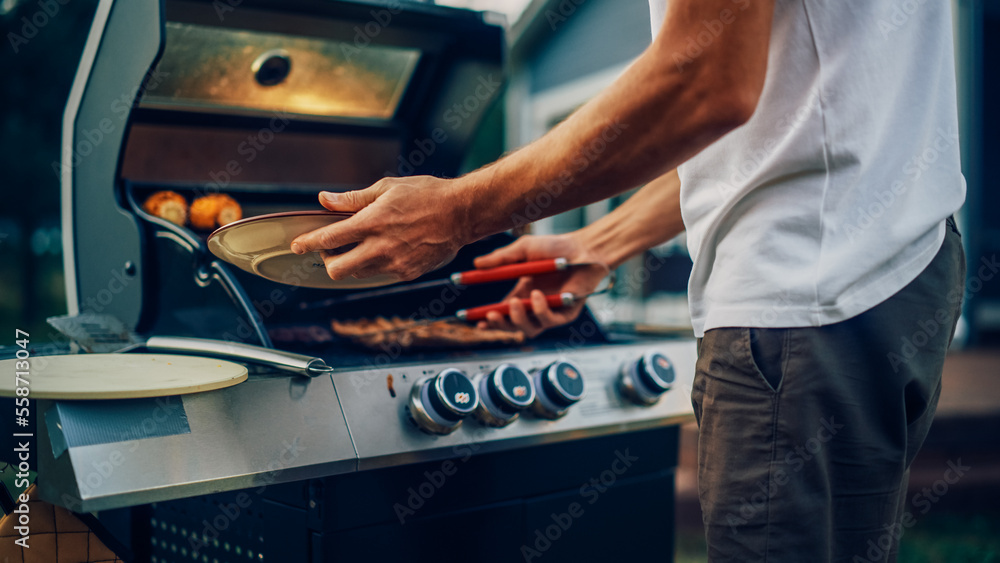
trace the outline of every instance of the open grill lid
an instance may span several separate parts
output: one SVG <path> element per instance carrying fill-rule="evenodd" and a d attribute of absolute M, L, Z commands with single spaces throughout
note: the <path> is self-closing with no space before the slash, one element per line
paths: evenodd
<path fill-rule="evenodd" d="M 100 0 L 65 111 L 62 162 L 53 164 L 62 180 L 64 249 L 68 307 L 71 314 L 84 310 L 112 314 L 140 331 L 154 313 L 146 310 L 166 266 L 149 262 L 150 249 L 164 236 L 181 245 L 198 245 L 181 234 L 149 233 L 131 204 L 130 184 L 187 186 L 206 191 L 240 189 L 272 194 L 276 197 L 313 195 L 319 189 L 353 189 L 363 187 L 385 175 L 456 174 L 471 138 L 500 89 L 504 46 L 503 28 L 493 15 L 411 2 L 303 0 L 222 2 L 206 0 Z M 199 259 L 179 267 L 201 269 L 204 280 L 227 277 Z M 246 300 L 239 287 L 227 287 L 221 295 L 239 303 Z"/>

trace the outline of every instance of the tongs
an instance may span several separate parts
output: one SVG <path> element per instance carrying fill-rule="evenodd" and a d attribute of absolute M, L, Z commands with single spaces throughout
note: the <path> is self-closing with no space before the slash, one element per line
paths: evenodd
<path fill-rule="evenodd" d="M 308 303 L 304 302 L 299 304 L 300 309 L 305 310 L 324 308 L 343 303 L 366 300 L 391 295 L 444 286 L 461 287 L 517 279 L 521 277 L 564 271 L 571 268 L 598 265 L 609 271 L 606 265 L 593 262 L 570 263 L 568 259 L 560 257 L 505 265 L 493 268 L 455 272 L 444 278 L 409 284 L 403 284 L 345 295 Z M 551 306 L 558 301 L 562 303 L 563 295 L 548 296 Z M 575 296 L 574 299 L 582 299 L 591 295 Z"/>
<path fill-rule="evenodd" d="M 461 321 L 470 323 L 485 320 L 490 312 L 496 312 L 504 316 L 509 316 L 510 310 L 510 299 L 506 301 L 459 310 L 454 315 L 424 319 L 398 327 L 387 329 L 380 329 L 353 336 L 365 336 L 409 330 L 416 327 L 440 322 Z M 563 269 L 569 266 L 594 265 L 603 266 L 607 271 L 603 287 L 589 293 L 580 295 L 567 292 L 545 295 L 545 301 L 551 309 L 559 309 L 573 306 L 592 296 L 608 293 L 613 289 L 616 281 L 616 274 L 605 265 L 595 263 L 581 264 L 569 264 L 564 261 Z M 493 269 L 458 273 L 462 274 L 485 273 L 480 277 L 464 278 L 467 279 L 486 279 L 490 281 L 497 281 L 516 278 L 522 276 L 510 274 L 510 277 L 498 277 L 496 271 L 502 268 L 509 268 L 508 272 L 519 271 L 514 266 L 526 266 L 537 267 L 538 262 L 528 262 L 520 264 L 515 264 Z M 520 298 L 519 300 L 526 309 L 530 310 L 532 306 L 532 298 Z M 544 270 L 545 273 L 560 270 Z M 478 281 L 475 283 L 487 283 L 487 281 Z"/>
<path fill-rule="evenodd" d="M 489 312 L 497 312 L 504 316 L 508 316 L 510 312 L 510 302 L 508 301 L 474 307 L 457 311 L 453 317 L 444 317 L 420 321 L 421 324 L 454 319 L 469 322 L 485 320 Z M 544 296 L 549 308 L 556 309 L 573 306 L 590 297 L 607 293 L 613 288 L 616 276 L 612 272 L 606 278 L 605 286 L 591 293 L 579 295 L 568 292 L 557 294 L 551 294 Z M 524 307 L 529 310 L 533 307 L 531 298 L 520 298 L 519 300 Z"/>

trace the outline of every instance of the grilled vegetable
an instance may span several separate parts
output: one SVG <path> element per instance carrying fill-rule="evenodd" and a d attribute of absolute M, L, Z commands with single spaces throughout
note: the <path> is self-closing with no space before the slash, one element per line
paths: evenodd
<path fill-rule="evenodd" d="M 188 206 L 184 197 L 177 193 L 172 191 L 159 191 L 149 196 L 143 205 L 143 209 L 150 214 L 181 226 L 185 225 L 188 214 Z"/>
<path fill-rule="evenodd" d="M 243 218 L 241 207 L 233 198 L 225 194 L 212 194 L 197 199 L 192 203 L 190 211 L 190 223 L 193 228 L 205 230 L 212 230 Z"/>

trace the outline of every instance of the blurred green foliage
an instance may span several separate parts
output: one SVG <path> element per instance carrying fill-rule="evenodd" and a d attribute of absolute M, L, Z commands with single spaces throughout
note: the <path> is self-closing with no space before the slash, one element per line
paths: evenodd
<path fill-rule="evenodd" d="M 947 510 L 930 513 L 919 518 L 915 526 L 904 534 L 900 542 L 898 563 L 1000 563 L 1000 512 L 985 513 L 978 511 Z M 706 544 L 702 530 L 682 529 L 678 531 L 675 563 L 704 563 L 706 559 Z"/>
<path fill-rule="evenodd" d="M 921 519 L 915 527 L 903 536 L 900 546 L 899 563 L 1000 563 L 1000 514 L 949 512 L 931 513 Z"/>

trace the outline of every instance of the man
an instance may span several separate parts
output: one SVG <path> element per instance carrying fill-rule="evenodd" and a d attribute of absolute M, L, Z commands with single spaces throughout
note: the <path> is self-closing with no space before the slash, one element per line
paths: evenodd
<path fill-rule="evenodd" d="M 538 141 L 482 169 L 451 181 L 426 177 L 384 179 L 366 190 L 319 196 L 330 210 L 357 211 L 356 217 L 299 237 L 292 246 L 299 253 L 360 243 L 344 255 L 323 254 L 331 278 L 391 273 L 408 281 L 444 261 L 464 244 L 509 228 L 528 205 L 540 205 L 548 216 L 647 184 L 615 212 L 578 232 L 552 237 L 526 237 L 477 261 L 479 267 L 553 256 L 618 265 L 627 258 L 686 230 L 693 267 L 688 294 L 699 350 L 692 400 L 699 423 L 699 487 L 711 561 L 894 561 L 900 534 L 914 522 L 905 495 L 909 465 L 924 439 L 937 402 L 944 356 L 959 314 L 965 266 L 957 231 L 949 217 L 963 204 L 965 185 L 960 172 L 950 2 L 929 0 L 895 18 L 893 4 L 868 0 L 651 0 L 654 21 L 663 21 L 651 46 L 608 89 Z M 513 293 L 532 296 L 531 312 L 512 301 L 509 320 L 493 315 L 486 324 L 520 329 L 531 335 L 569 320 L 580 310 L 552 311 L 527 279 Z M 581 269 L 560 280 L 560 290 L 586 294 L 601 274 Z M 598 158 L 586 159 L 592 147 L 605 147 Z"/>

